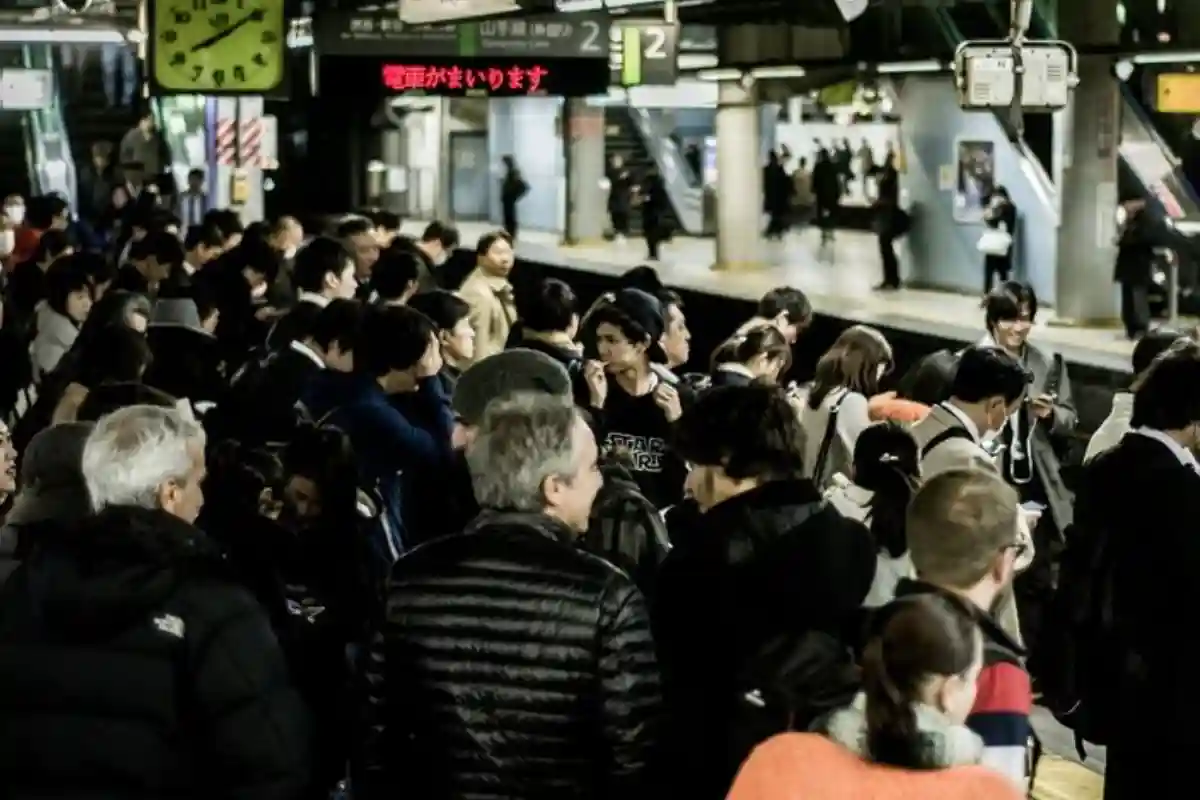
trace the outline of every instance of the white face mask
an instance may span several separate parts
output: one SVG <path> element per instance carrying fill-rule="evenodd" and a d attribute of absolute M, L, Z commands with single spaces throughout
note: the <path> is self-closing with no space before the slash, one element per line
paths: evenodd
<path fill-rule="evenodd" d="M 265 281 L 256 285 L 251 288 L 251 299 L 259 299 L 266 295 L 268 289 L 268 285 Z"/>
<path fill-rule="evenodd" d="M 5 215 L 13 225 L 18 225 L 23 223 L 25 216 L 25 205 L 11 205 L 4 208 Z"/>
<path fill-rule="evenodd" d="M 15 247 L 15 233 L 11 230 L 0 231 L 0 258 L 6 257 L 12 254 Z"/>
<path fill-rule="evenodd" d="M 295 246 L 289 246 L 285 248 L 282 254 L 284 259 L 289 260 L 293 259 L 297 252 L 298 248 Z"/>

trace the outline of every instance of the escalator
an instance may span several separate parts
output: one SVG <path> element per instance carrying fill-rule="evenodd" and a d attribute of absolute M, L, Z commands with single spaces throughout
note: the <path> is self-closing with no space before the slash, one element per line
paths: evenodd
<path fill-rule="evenodd" d="M 651 168 L 658 168 L 632 119 L 629 108 L 625 106 L 608 106 L 605 110 L 605 143 L 606 163 L 610 163 L 613 156 L 620 156 L 634 177 L 635 182 Z M 641 236 L 641 215 L 634 213 L 630 221 L 631 233 L 635 236 Z M 672 204 L 668 210 L 667 222 L 674 229 L 679 229 L 679 222 Z"/>
<path fill-rule="evenodd" d="M 20 111 L 0 111 L 0 194 L 20 194 L 27 197 L 34 193 L 28 134 L 28 113 Z M 9 45 L 0 47 L 0 67 L 24 67 L 22 47 Z"/>
<path fill-rule="evenodd" d="M 137 124 L 140 113 L 135 92 L 132 103 L 124 104 L 119 96 L 116 103 L 110 103 L 106 93 L 99 55 L 95 52 L 89 54 L 84 70 L 65 69 L 56 57 L 52 62 L 61 90 L 61 107 L 70 151 L 78 163 L 87 163 L 93 144 L 107 142 L 113 146 L 113 163 L 120 161 L 117 149 L 123 136 Z M 99 47 L 116 48 L 122 45 L 106 44 Z M 118 80 L 117 89 L 122 89 Z"/>
<path fill-rule="evenodd" d="M 624 105 L 611 105 L 606 108 L 606 155 L 621 154 L 635 176 L 644 175 L 651 168 L 655 168 L 662 177 L 670 203 L 667 219 L 676 231 L 690 235 L 704 234 L 703 190 L 688 178 L 690 170 L 674 141 L 660 132 L 648 110 Z M 640 220 L 636 214 L 633 221 L 635 228 L 640 227 Z"/>

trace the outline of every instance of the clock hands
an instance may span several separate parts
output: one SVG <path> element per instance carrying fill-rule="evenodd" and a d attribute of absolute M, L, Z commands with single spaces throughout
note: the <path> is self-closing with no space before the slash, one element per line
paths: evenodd
<path fill-rule="evenodd" d="M 265 12 L 261 9 L 255 9 L 228 28 L 217 33 L 197 43 L 191 47 L 191 52 L 195 53 L 213 46 L 231 35 L 250 22 L 262 22 L 265 18 Z"/>

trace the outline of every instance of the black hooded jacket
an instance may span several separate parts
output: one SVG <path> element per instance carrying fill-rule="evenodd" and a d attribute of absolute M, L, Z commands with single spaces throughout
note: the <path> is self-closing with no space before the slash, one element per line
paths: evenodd
<path fill-rule="evenodd" d="M 295 799 L 304 788 L 310 752 L 308 717 L 289 681 L 284 659 L 264 613 L 250 595 L 223 578 L 223 565 L 198 529 L 164 512 L 116 506 L 71 529 L 40 537 L 31 554 L 0 591 L 0 792 L 6 800 L 106 798 L 169 800 L 176 798 Z"/>
<path fill-rule="evenodd" d="M 659 570 L 652 616 L 664 677 L 664 691 L 671 719 L 668 736 L 677 777 L 676 796 L 702 800 L 725 797 L 738 765 L 728 763 L 731 722 L 736 705 L 739 674 L 774 638 L 818 631 L 848 642 L 859 621 L 859 609 L 875 574 L 876 550 L 866 529 L 825 504 L 810 480 L 780 480 L 767 483 L 718 504 L 700 515 L 679 520 L 695 528 L 673 537 L 674 547 Z"/>

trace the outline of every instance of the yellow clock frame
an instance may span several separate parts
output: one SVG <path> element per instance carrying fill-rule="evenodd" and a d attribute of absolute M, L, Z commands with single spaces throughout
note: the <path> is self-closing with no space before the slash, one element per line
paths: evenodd
<path fill-rule="evenodd" d="M 276 93 L 284 89 L 288 62 L 286 0 L 148 0 L 149 71 L 153 90 L 159 94 L 218 94 L 235 95 Z"/>

